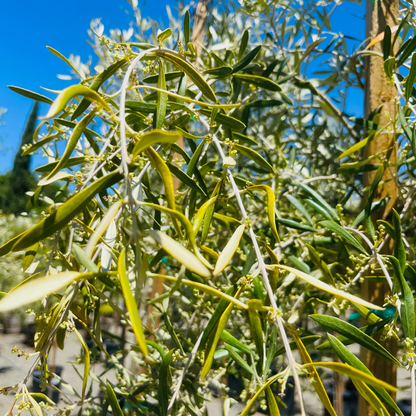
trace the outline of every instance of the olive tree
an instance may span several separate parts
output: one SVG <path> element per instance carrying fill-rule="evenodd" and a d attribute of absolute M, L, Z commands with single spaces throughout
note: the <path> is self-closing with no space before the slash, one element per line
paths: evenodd
<path fill-rule="evenodd" d="M 98 61 L 94 69 L 53 52 L 68 63 L 79 83 L 59 92 L 55 100 L 14 86 L 17 93 L 51 105 L 31 143 L 22 153 L 45 152 L 51 161 L 37 170 L 42 174 L 30 203 L 35 208 L 46 184 L 65 180 L 72 194 L 64 203 L 52 203 L 36 225 L 0 246 L 0 255 L 25 251 L 24 265 L 36 260 L 39 245 L 50 258 L 0 301 L 1 312 L 41 301 L 45 308 L 37 315 L 36 358 L 31 371 L 39 367 L 45 384 L 52 377 L 47 361 L 54 341 L 63 349 L 68 336 L 77 336 L 83 351 L 83 383 L 74 400 L 66 398 L 66 415 L 76 408 L 83 414 L 206 415 L 206 401 L 213 394 L 224 399 L 225 415 L 233 399 L 243 404 L 242 416 L 253 413 L 259 405 L 273 415 L 279 415 L 285 393 L 293 379 L 300 414 L 306 414 L 301 391 L 312 386 L 329 415 L 336 415 L 321 378 L 330 371 L 350 377 L 359 392 L 381 416 L 391 411 L 402 414 L 391 394 L 398 389 L 376 378 L 347 346 L 355 342 L 397 366 L 408 366 L 414 395 L 414 291 L 416 284 L 413 246 L 415 163 L 413 84 L 415 80 L 413 7 L 405 6 L 400 27 L 388 28 L 371 43 L 383 42 L 384 75 L 397 87 L 399 98 L 389 123 L 379 127 L 380 110 L 365 118 L 351 118 L 345 109 L 350 88 L 364 88 L 364 56 L 375 53 L 367 43 L 352 42 L 331 30 L 331 14 L 340 2 L 283 2 L 247 0 L 237 7 L 232 1 L 217 2 L 208 10 L 206 35 L 199 54 L 192 40 L 192 9 L 180 4 L 178 19 L 171 17 L 170 28 L 156 31 L 154 23 L 142 17 L 134 1 L 135 22 L 128 31 L 112 30 L 108 36 L 99 20 L 92 23 L 90 34 Z M 392 162 L 381 154 L 365 157 L 363 151 L 368 142 L 386 131 L 395 133 L 399 151 L 396 179 L 402 192 L 391 221 L 372 221 L 372 214 L 387 204 L 388 198 L 374 200 L 383 173 Z M 40 415 L 52 404 L 48 398 L 41 407 L 26 386 L 30 373 L 16 386 L 4 386 L 3 391 L 15 393 L 9 412 L 17 405 Z M 392 291 L 384 304 L 373 304 L 358 295 L 363 279 L 387 281 Z M 91 371 L 91 347 L 87 335 L 109 366 L 99 376 Z M 396 338 L 401 352 L 396 357 L 372 337 L 381 330 L 384 338 Z M 104 311 L 117 317 L 121 330 L 117 335 L 101 328 Z M 103 340 L 111 338 L 120 345 L 118 352 L 108 353 Z M 366 322 L 359 328 L 348 321 L 352 309 Z M 369 187 L 363 188 L 362 175 L 369 171 L 377 172 Z M 381 254 L 381 247 L 394 240 L 392 255 Z M 239 388 L 230 388 L 226 379 L 237 379 Z M 116 373 L 117 384 L 108 381 L 109 371 Z M 55 144 L 64 140 L 64 149 Z"/>

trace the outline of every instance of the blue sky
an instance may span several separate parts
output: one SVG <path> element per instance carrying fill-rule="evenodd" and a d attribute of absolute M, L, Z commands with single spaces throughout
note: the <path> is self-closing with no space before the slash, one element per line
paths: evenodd
<path fill-rule="evenodd" d="M 74 0 L 70 1 L 48 0 L 35 1 L 28 0 L 1 1 L 0 10 L 0 32 L 2 64 L 0 68 L 0 106 L 9 109 L 1 121 L 5 124 L 0 127 L 0 174 L 12 168 L 13 158 L 19 144 L 24 124 L 33 102 L 9 90 L 6 85 L 15 85 L 53 97 L 53 95 L 41 90 L 41 86 L 56 90 L 60 90 L 68 86 L 68 81 L 57 79 L 57 74 L 69 74 L 68 66 L 46 49 L 46 45 L 51 46 L 67 57 L 71 54 L 80 55 L 83 62 L 87 61 L 92 52 L 86 41 L 88 37 L 87 33 L 92 19 L 101 18 L 107 32 L 111 28 L 128 29 L 131 18 L 131 8 L 125 0 Z M 336 10 L 332 17 L 334 31 L 340 31 L 347 35 L 363 39 L 364 35 L 364 6 L 347 2 Z M 175 0 L 138 0 L 143 16 L 148 16 L 166 26 L 167 22 L 166 5 L 175 6 Z M 348 110 L 360 115 L 362 105 L 362 95 L 358 93 Z M 46 162 L 40 158 L 36 158 L 33 164 L 38 165 Z M 41 105 L 40 114 L 47 113 L 46 105 Z"/>

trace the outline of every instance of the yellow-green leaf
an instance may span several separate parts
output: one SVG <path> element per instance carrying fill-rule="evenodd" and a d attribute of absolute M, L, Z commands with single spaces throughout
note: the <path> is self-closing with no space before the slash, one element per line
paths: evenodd
<path fill-rule="evenodd" d="M 213 274 L 214 276 L 222 272 L 228 264 L 233 256 L 238 247 L 245 228 L 245 224 L 243 224 L 238 227 L 229 241 L 221 253 L 217 261 Z"/>
<path fill-rule="evenodd" d="M 235 304 L 239 307 L 246 310 L 248 309 L 247 305 L 233 297 L 226 294 L 210 286 L 204 284 L 189 280 L 185 279 L 180 279 L 180 283 L 185 285 L 202 291 L 208 293 L 212 295 L 226 300 Z M 164 279 L 175 282 L 179 279 L 175 277 L 165 275 L 149 273 L 146 274 L 150 277 Z"/>
<path fill-rule="evenodd" d="M 276 399 L 270 387 L 268 386 L 266 389 L 266 393 L 268 408 L 269 408 L 270 416 L 280 416 L 280 412 L 277 404 Z"/>
<path fill-rule="evenodd" d="M 346 364 L 334 362 L 316 362 L 311 364 L 305 364 L 300 367 L 307 369 L 314 366 L 317 367 L 327 368 L 331 370 L 348 376 L 351 378 L 356 378 L 367 384 L 377 387 L 380 387 L 393 392 L 397 392 L 399 389 L 387 383 L 361 371 L 354 368 Z"/>
<path fill-rule="evenodd" d="M 73 71 L 82 79 L 84 79 L 83 78 L 76 68 L 73 65 L 67 58 L 58 51 L 55 49 L 49 46 L 46 46 L 46 48 L 56 56 L 62 60 L 69 66 L 70 66 Z"/>
<path fill-rule="evenodd" d="M 181 136 L 178 132 L 174 131 L 165 131 L 158 129 L 154 129 L 149 132 L 144 133 L 139 142 L 135 146 L 132 153 L 134 159 L 139 153 L 156 144 L 161 143 L 173 143 L 179 140 Z"/>
<path fill-rule="evenodd" d="M 162 248 L 178 261 L 178 262 L 182 264 L 188 269 L 203 277 L 208 278 L 212 276 L 208 268 L 199 260 L 197 256 L 188 250 L 180 244 L 167 235 L 157 230 L 149 230 L 148 232 L 154 240 L 160 244 Z"/>
<path fill-rule="evenodd" d="M 235 74 L 232 76 L 244 82 L 249 83 L 258 87 L 275 92 L 281 91 L 282 89 L 278 84 L 271 80 L 267 78 L 261 76 L 245 74 Z"/>
<path fill-rule="evenodd" d="M 118 271 L 122 290 L 127 309 L 132 325 L 134 334 L 135 334 L 139 347 L 143 353 L 146 357 L 149 353 L 144 335 L 140 318 L 138 310 L 138 306 L 132 292 L 126 270 L 126 252 L 124 248 L 119 256 L 118 265 Z"/>
<path fill-rule="evenodd" d="M 108 105 L 101 97 L 101 96 L 94 91 L 82 85 L 76 85 L 69 87 L 60 92 L 58 96 L 53 103 L 44 119 L 48 119 L 54 117 L 65 108 L 69 100 L 70 100 L 76 96 L 82 96 L 90 101 L 98 104 L 110 111 L 111 111 Z"/>
<path fill-rule="evenodd" d="M 280 241 L 276 225 L 275 217 L 276 219 L 276 214 L 275 195 L 273 191 L 269 186 L 265 185 L 255 185 L 247 188 L 247 190 L 265 191 L 267 195 L 268 201 L 267 205 L 269 222 L 272 232 L 277 242 L 281 242 Z"/>
<path fill-rule="evenodd" d="M 284 265 L 279 265 L 275 264 L 267 266 L 268 269 L 277 268 L 282 269 L 294 274 L 295 275 L 310 284 L 324 291 L 358 304 L 359 304 L 371 309 L 384 310 L 384 308 L 366 301 L 348 293 L 341 290 L 335 288 L 307 274 L 298 270 Z"/>
<path fill-rule="evenodd" d="M 94 233 L 91 237 L 85 249 L 88 258 L 92 258 L 93 251 L 98 242 L 103 234 L 106 230 L 117 214 L 122 203 L 122 201 L 120 200 L 111 205 L 111 206 L 96 229 Z"/>
<path fill-rule="evenodd" d="M 320 378 L 318 373 L 313 365 L 309 369 L 309 376 L 312 384 L 322 403 L 330 415 L 337 416 L 335 411 L 328 396 Z M 294 339 L 298 348 L 301 357 L 304 364 L 308 363 L 313 364 L 313 362 L 301 340 L 295 332 L 291 332 L 292 336 Z"/>
<path fill-rule="evenodd" d="M 364 382 L 359 379 L 355 378 L 351 378 L 358 391 L 362 396 L 380 416 L 389 416 L 390 414 L 384 405 L 379 398 Z"/>
<path fill-rule="evenodd" d="M 90 364 L 90 354 L 88 346 L 82 336 L 77 329 L 73 329 L 78 338 L 83 348 L 84 352 L 84 372 L 82 388 L 82 403 L 85 399 L 85 394 L 89 376 Z"/>
<path fill-rule="evenodd" d="M 39 243 L 35 243 L 34 245 L 28 248 L 26 252 L 22 263 L 23 271 L 26 271 L 30 265 L 33 261 L 37 253 L 38 247 L 39 247 Z"/>
<path fill-rule="evenodd" d="M 10 310 L 15 309 L 38 300 L 68 285 L 74 281 L 79 279 L 84 275 L 78 272 L 64 272 L 53 275 L 49 275 L 42 278 L 32 280 L 16 289 L 0 300 L 0 312 L 4 312 Z"/>
<path fill-rule="evenodd" d="M 244 155 L 252 160 L 259 166 L 271 173 L 275 172 L 274 171 L 273 167 L 258 153 L 252 149 L 248 147 L 241 145 L 237 143 L 233 143 L 232 146 L 234 148 Z"/>

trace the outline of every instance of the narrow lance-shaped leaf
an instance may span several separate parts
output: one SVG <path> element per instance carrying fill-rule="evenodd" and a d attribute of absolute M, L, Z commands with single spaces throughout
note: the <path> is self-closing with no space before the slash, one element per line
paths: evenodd
<path fill-rule="evenodd" d="M 238 353 L 232 346 L 225 344 L 224 347 L 228 352 L 231 358 L 245 370 L 251 374 L 251 375 L 255 375 L 254 372 L 253 368 L 250 367 L 247 363 Z"/>
<path fill-rule="evenodd" d="M 158 96 L 157 103 L 157 108 L 155 116 L 156 116 L 155 128 L 160 129 L 163 127 L 166 115 L 168 96 L 162 92 L 158 92 L 157 95 Z M 166 82 L 163 62 L 159 59 L 159 71 L 158 84 L 158 88 L 162 90 L 166 90 Z M 170 34 L 172 33 L 170 30 Z M 166 29 L 169 30 L 171 29 Z"/>
<path fill-rule="evenodd" d="M 241 70 L 250 64 L 251 62 L 257 55 L 261 49 L 261 45 L 258 45 L 257 47 L 252 50 L 245 56 L 236 63 L 233 68 L 233 72 L 235 73 Z"/>
<path fill-rule="evenodd" d="M 380 165 L 380 166 L 377 170 L 372 183 L 370 189 L 369 195 L 365 207 L 365 221 L 369 232 L 371 237 L 375 238 L 375 233 L 374 226 L 371 219 L 371 208 L 372 204 L 378 185 L 382 178 L 384 173 L 384 165 Z"/>
<path fill-rule="evenodd" d="M 411 62 L 411 66 L 406 80 L 405 87 L 405 96 L 406 102 L 408 102 L 411 96 L 413 91 L 413 87 L 416 81 L 416 54 L 413 54 Z"/>
<path fill-rule="evenodd" d="M 207 278 L 211 277 L 211 274 L 207 267 L 200 261 L 196 255 L 192 253 L 180 244 L 167 235 L 160 231 L 154 230 L 150 230 L 148 231 L 152 238 L 160 244 L 162 248 L 178 261 L 182 264 L 188 269 L 203 277 Z"/>
<path fill-rule="evenodd" d="M 252 149 L 236 143 L 233 143 L 233 147 L 244 155 L 251 159 L 257 164 L 261 167 L 268 171 L 268 172 L 273 173 L 274 171 L 273 167 L 258 153 Z"/>
<path fill-rule="evenodd" d="M 227 244 L 224 248 L 219 257 L 214 269 L 213 274 L 215 276 L 222 272 L 228 264 L 233 256 L 239 245 L 240 241 L 245 229 L 245 224 L 241 224 L 236 230 L 231 238 Z"/>
<path fill-rule="evenodd" d="M 400 216 L 394 208 L 393 211 L 393 218 L 394 238 L 395 242 L 394 247 L 394 255 L 397 260 L 400 267 L 401 273 L 403 274 L 406 267 L 406 253 L 403 241 L 401 229 L 401 225 Z"/>
<path fill-rule="evenodd" d="M 335 411 L 328 396 L 320 378 L 318 373 L 313 365 L 309 369 L 309 376 L 312 384 L 321 401 L 325 408 L 331 416 L 337 416 Z M 292 331 L 291 334 L 295 341 L 299 351 L 301 357 L 304 364 L 308 363 L 313 364 L 313 362 L 307 350 L 297 334 Z"/>
<path fill-rule="evenodd" d="M 186 10 L 184 17 L 184 37 L 185 45 L 189 45 L 188 44 L 190 40 L 190 17 L 189 10 Z"/>
<path fill-rule="evenodd" d="M 76 272 L 64 272 L 53 275 L 49 275 L 42 278 L 32 280 L 13 291 L 0 300 L 0 312 L 3 312 L 21 307 L 41 299 L 46 296 L 70 284 L 74 281 L 82 278 L 83 274 Z"/>
<path fill-rule="evenodd" d="M 31 99 L 36 101 L 43 102 L 47 104 L 51 104 L 54 102 L 51 99 L 38 93 L 36 93 L 26 89 L 20 87 L 14 86 L 9 85 L 8 88 L 14 92 L 15 92 L 23 96 Z"/>
<path fill-rule="evenodd" d="M 216 195 L 205 202 L 199 209 L 193 220 L 193 229 L 195 234 L 197 234 L 203 222 L 205 214 L 210 206 L 216 202 L 217 198 Z"/>
<path fill-rule="evenodd" d="M 380 416 L 389 416 L 390 414 L 381 401 L 379 397 L 375 394 L 373 390 L 362 381 L 358 378 L 352 377 L 351 379 L 358 391 L 361 395 L 373 408 Z"/>
<path fill-rule="evenodd" d="M 26 271 L 31 264 L 35 258 L 39 247 L 39 243 L 35 243 L 33 246 L 29 247 L 25 254 L 22 264 L 23 271 Z"/>
<path fill-rule="evenodd" d="M 141 137 L 139 142 L 135 144 L 132 155 L 134 159 L 139 153 L 156 144 L 161 143 L 173 143 L 179 140 L 181 136 L 178 132 L 172 131 L 165 131 L 158 129 L 154 129 L 149 132 L 144 133 Z"/>
<path fill-rule="evenodd" d="M 215 102 L 217 101 L 215 94 L 209 85 L 193 66 L 181 57 L 169 51 L 163 49 L 159 49 L 150 53 L 151 55 L 155 55 L 167 60 L 171 62 L 181 70 L 187 74 L 187 75 L 192 81 L 201 91 L 207 98 Z"/>
<path fill-rule="evenodd" d="M 230 303 L 224 312 L 219 320 L 217 325 L 215 329 L 208 340 L 207 346 L 205 352 L 205 358 L 203 366 L 201 370 L 201 380 L 205 378 L 211 368 L 215 351 L 219 340 L 224 329 L 227 323 L 232 310 L 234 304 Z M 237 299 L 241 291 L 242 287 L 240 286 L 235 295 L 234 298 Z"/>
<path fill-rule="evenodd" d="M 69 100 L 70 100 L 76 96 L 82 96 L 86 98 L 90 101 L 98 104 L 110 111 L 111 111 L 108 105 L 101 97 L 101 96 L 94 91 L 82 85 L 75 85 L 70 87 L 69 87 L 60 92 L 58 96 L 53 103 L 44 119 L 48 119 L 54 117 L 65 108 Z"/>
<path fill-rule="evenodd" d="M 332 294 L 336 296 L 367 307 L 373 309 L 380 310 L 384 310 L 384 308 L 380 307 L 341 290 L 335 288 L 327 284 L 316 278 L 296 269 L 284 265 L 276 264 L 265 266 L 269 269 L 277 268 L 288 271 L 310 284 L 322 290 Z"/>
<path fill-rule="evenodd" d="M 89 348 L 82 336 L 77 329 L 73 329 L 80 342 L 84 351 L 84 372 L 82 388 L 82 397 L 81 395 L 82 403 L 85 399 L 85 395 L 89 376 L 90 364 L 90 355 Z"/>
<path fill-rule="evenodd" d="M 389 352 L 375 340 L 354 326 L 335 317 L 314 314 L 310 316 L 312 319 L 322 325 L 327 327 L 352 340 L 363 346 L 369 350 L 391 362 L 395 363 L 396 365 L 401 366 L 400 362 Z"/>
<path fill-rule="evenodd" d="M 84 78 L 81 75 L 71 62 L 63 55 L 60 52 L 53 48 L 49 46 L 46 46 L 46 48 L 56 56 L 62 60 L 69 66 L 70 66 L 73 71 L 82 79 Z"/>
<path fill-rule="evenodd" d="M 317 367 L 326 368 L 348 376 L 352 378 L 356 378 L 372 386 L 380 387 L 393 392 L 397 392 L 399 390 L 397 388 L 385 382 L 356 369 L 346 364 L 333 362 L 317 362 L 310 364 L 305 364 L 301 367 L 306 369 L 313 366 Z"/>
<path fill-rule="evenodd" d="M 401 302 L 401 314 L 400 314 L 402 326 L 405 337 L 410 339 L 413 343 L 415 336 L 415 303 L 414 298 L 412 292 L 407 283 L 403 275 L 400 265 L 399 261 L 394 257 L 390 255 L 389 259 L 392 266 L 393 266 L 395 277 L 399 282 L 400 286 L 400 291 L 399 295 Z"/>
<path fill-rule="evenodd" d="M 328 339 L 332 347 L 340 359 L 345 363 L 369 375 L 374 376 L 363 363 L 341 342 L 335 337 L 328 333 Z M 398 415 L 403 416 L 402 412 L 396 403 L 386 391 L 384 388 L 377 387 L 373 387 L 374 390 L 385 404 L 391 407 Z"/>
<path fill-rule="evenodd" d="M 212 296 L 221 298 L 236 305 L 241 308 L 247 310 L 248 308 L 246 304 L 230 296 L 225 293 L 210 286 L 204 284 L 189 280 L 185 279 L 181 279 L 180 282 L 182 284 L 202 291 L 206 293 L 211 294 Z M 149 273 L 146 274 L 150 277 L 155 278 L 165 279 L 174 282 L 175 282 L 179 279 L 171 276 Z"/>
<path fill-rule="evenodd" d="M 158 394 L 159 408 L 160 416 L 168 416 L 168 408 L 170 391 L 171 377 L 170 368 L 170 364 L 172 360 L 174 350 L 171 350 L 163 357 L 159 372 L 159 385 Z"/>
<path fill-rule="evenodd" d="M 257 87 L 275 92 L 281 91 L 282 89 L 278 84 L 271 80 L 267 78 L 255 75 L 241 74 L 235 74 L 232 76 L 242 81 L 256 86 Z"/>
<path fill-rule="evenodd" d="M 250 30 L 246 29 L 243 34 L 240 44 L 239 52 L 238 55 L 237 60 L 240 61 L 243 57 L 245 51 L 247 47 L 249 38 L 249 31 Z"/>
<path fill-rule="evenodd" d="M 254 299 L 247 301 L 250 332 L 256 346 L 257 353 L 259 356 L 259 368 L 263 370 L 265 348 L 263 331 L 260 317 L 259 316 L 258 311 L 263 305 L 261 301 L 257 299 Z"/>
<path fill-rule="evenodd" d="M 120 281 L 121 286 L 127 310 L 129 314 L 135 336 L 139 346 L 144 355 L 148 355 L 149 353 L 144 335 L 140 318 L 138 310 L 138 306 L 135 298 L 133 295 L 130 285 L 128 276 L 126 270 L 126 252 L 124 248 L 119 256 L 118 265 L 118 270 Z"/>
<path fill-rule="evenodd" d="M 276 202 L 275 195 L 273 191 L 269 186 L 265 185 L 255 185 L 247 188 L 247 190 L 261 190 L 266 192 L 268 200 L 267 206 L 269 222 L 270 227 L 275 238 L 277 242 L 281 242 L 277 231 L 275 219 L 276 219 Z"/>
<path fill-rule="evenodd" d="M 124 414 L 117 399 L 116 395 L 110 382 L 108 380 L 107 383 L 106 388 L 107 392 L 107 396 L 114 416 L 124 416 Z"/>
<path fill-rule="evenodd" d="M 319 224 L 323 226 L 339 236 L 340 237 L 356 248 L 362 253 L 366 255 L 368 255 L 367 251 L 364 248 L 355 237 L 351 235 L 348 231 L 343 228 L 338 224 L 332 221 L 323 221 L 319 223 Z"/>
<path fill-rule="evenodd" d="M 158 171 L 162 179 L 164 185 L 167 202 L 170 209 L 175 210 L 176 208 L 175 197 L 175 193 L 172 176 L 168 167 L 158 153 L 150 146 L 146 151 L 147 156 L 148 156 L 151 163 L 152 167 Z M 173 219 L 173 224 L 180 237 L 182 234 L 176 219 Z"/>
<path fill-rule="evenodd" d="M 280 416 L 280 412 L 276 401 L 276 398 L 273 393 L 270 387 L 268 386 L 266 389 L 266 394 L 267 402 L 270 414 L 270 416 Z"/>
<path fill-rule="evenodd" d="M 306 208 L 299 199 L 298 199 L 292 195 L 288 194 L 287 193 L 286 197 L 290 202 L 304 217 L 311 226 L 313 226 L 313 222 Z"/>
<path fill-rule="evenodd" d="M 58 163 L 50 173 L 43 179 L 39 181 L 38 186 L 43 186 L 57 174 L 66 164 L 70 158 L 82 134 L 86 128 L 93 119 L 95 115 L 95 111 L 92 111 L 84 117 L 81 121 L 79 121 L 74 129 L 64 153 Z"/>
<path fill-rule="evenodd" d="M 92 258 L 93 251 L 99 240 L 106 230 L 117 214 L 123 201 L 120 200 L 111 205 L 111 206 L 96 229 L 94 233 L 90 238 L 85 250 L 88 257 Z"/>

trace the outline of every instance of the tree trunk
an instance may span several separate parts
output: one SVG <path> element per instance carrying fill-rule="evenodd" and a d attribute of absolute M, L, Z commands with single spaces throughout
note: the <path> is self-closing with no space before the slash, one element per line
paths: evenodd
<path fill-rule="evenodd" d="M 396 89 L 387 79 L 383 69 L 383 58 L 372 56 L 366 58 L 365 95 L 365 116 L 382 104 L 379 126 L 385 125 L 389 122 L 387 115 L 393 119 L 395 118 L 395 108 L 394 101 L 397 95 Z M 373 221 L 381 218 L 389 219 L 392 210 L 395 206 L 398 198 L 397 171 L 396 165 L 397 157 L 397 145 L 394 133 L 380 135 L 368 144 L 366 149 L 365 158 L 387 150 L 384 154 L 389 162 L 382 179 L 385 183 L 378 187 L 378 191 L 374 200 L 378 200 L 387 196 L 391 199 L 384 208 L 376 212 Z M 399 10 L 399 0 L 367 0 L 366 21 L 366 37 L 372 39 L 385 30 L 386 25 L 392 26 L 397 25 Z M 397 370 L 395 365 L 380 358 L 361 347 L 361 358 L 375 377 L 383 380 L 394 386 L 397 382 Z M 366 280 L 363 285 L 362 292 L 363 297 L 376 304 L 382 305 L 386 296 L 391 293 L 387 284 L 370 282 Z M 359 416 L 375 415 L 375 411 L 360 397 Z M 390 339 L 382 344 L 395 356 L 397 352 L 397 341 Z M 375 172 L 369 172 L 364 177 L 364 186 L 372 184 Z M 392 254 L 393 249 L 392 244 L 385 244 L 385 253 Z M 382 52 L 382 43 L 375 45 L 374 50 Z M 375 159 L 371 163 L 377 163 L 379 159 Z M 380 342 L 379 337 L 375 336 L 376 340 Z"/>

